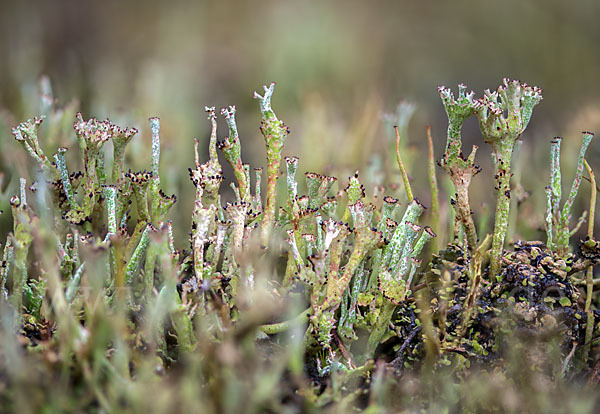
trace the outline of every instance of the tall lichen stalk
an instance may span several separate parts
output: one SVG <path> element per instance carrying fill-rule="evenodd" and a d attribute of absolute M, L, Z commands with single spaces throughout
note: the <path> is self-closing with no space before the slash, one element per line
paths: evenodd
<path fill-rule="evenodd" d="M 493 278 L 500 274 L 503 248 L 508 225 L 511 191 L 511 160 L 515 144 L 528 125 L 532 115 L 533 109 L 542 99 L 541 89 L 537 87 L 531 87 L 517 80 L 510 80 L 505 78 L 502 85 L 495 91 L 486 90 L 484 96 L 475 103 L 474 112 L 478 119 L 483 140 L 492 147 L 495 171 L 497 199 L 489 276 Z"/>
<path fill-rule="evenodd" d="M 450 176 L 455 188 L 455 198 L 453 202 L 456 213 L 456 221 L 463 227 L 466 237 L 469 251 L 473 253 L 477 245 L 477 234 L 475 225 L 472 215 L 469 200 L 469 187 L 473 176 L 481 171 L 480 167 L 475 163 L 475 157 L 478 147 L 474 145 L 469 156 L 465 157 L 462 151 L 462 141 L 461 132 L 465 120 L 473 114 L 475 109 L 474 92 L 466 93 L 467 87 L 462 84 L 458 86 L 459 93 L 456 100 L 451 90 L 443 86 L 438 88 L 448 119 L 447 140 L 445 152 L 440 164 Z"/>
<path fill-rule="evenodd" d="M 277 190 L 277 184 L 281 159 L 281 154 L 285 140 L 290 131 L 288 127 L 281 121 L 277 117 L 272 109 L 271 100 L 274 91 L 275 83 L 271 83 L 269 87 L 264 86 L 264 96 L 255 92 L 254 97 L 260 100 L 260 108 L 262 117 L 260 129 L 264 137 L 267 149 L 267 180 L 266 201 L 263 214 L 261 232 L 262 243 L 266 245 L 275 219 Z"/>

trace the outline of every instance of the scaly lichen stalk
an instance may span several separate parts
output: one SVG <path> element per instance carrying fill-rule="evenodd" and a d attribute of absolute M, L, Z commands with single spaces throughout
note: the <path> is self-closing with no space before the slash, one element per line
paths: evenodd
<path fill-rule="evenodd" d="M 2 261 L 0 268 L 0 291 L 4 299 L 7 300 L 8 298 L 8 291 L 6 288 L 6 284 L 10 270 L 10 267 L 14 260 L 14 251 L 13 242 L 11 238 L 7 238 L 4 248 L 3 252 Z"/>
<path fill-rule="evenodd" d="M 152 140 L 151 143 L 151 170 L 154 178 L 159 180 L 159 171 L 160 149 L 160 119 L 157 117 L 150 117 L 149 120 L 151 131 Z"/>
<path fill-rule="evenodd" d="M 231 107 L 221 109 L 221 113 L 226 119 L 229 129 L 229 136 L 223 141 L 218 144 L 220 149 L 223 151 L 226 159 L 232 167 L 239 187 L 240 200 L 244 202 L 249 201 L 250 191 L 247 184 L 249 179 L 244 170 L 241 155 L 241 145 L 238 133 L 235 117 L 236 110 L 235 106 L 229 106 Z"/>
<path fill-rule="evenodd" d="M 545 189 L 546 195 L 546 212 L 545 219 L 546 225 L 547 241 L 546 246 L 552 251 L 554 247 L 553 228 L 553 222 L 552 191 L 551 187 L 547 186 Z"/>
<path fill-rule="evenodd" d="M 114 183 L 118 182 L 123 178 L 124 170 L 124 163 L 126 146 L 138 132 L 138 130 L 134 128 L 127 128 L 123 129 L 113 124 L 112 132 L 113 152 L 113 162 L 112 179 Z"/>
<path fill-rule="evenodd" d="M 116 200 L 117 188 L 112 185 L 103 187 L 105 199 L 107 211 L 108 221 L 108 232 L 107 237 L 111 234 L 115 234 L 117 230 L 116 209 Z"/>
<path fill-rule="evenodd" d="M 534 107 L 542 100 L 541 89 L 529 86 L 517 80 L 510 80 L 505 78 L 502 85 L 493 93 L 486 89 L 484 97 L 475 102 L 474 111 L 479 120 L 479 125 L 484 141 L 491 145 L 496 166 L 495 176 L 496 180 L 497 200 L 489 274 L 490 278 L 499 277 L 504 243 L 507 230 L 510 207 L 510 199 L 511 159 L 515 144 L 526 128 L 529 123 Z"/>
<path fill-rule="evenodd" d="M 49 159 L 44 154 L 39 144 L 38 137 L 39 128 L 45 117 L 33 118 L 21 123 L 17 126 L 13 128 L 11 132 L 16 140 L 21 143 L 26 150 L 38 163 L 40 168 L 46 172 L 55 175 L 56 170 L 53 167 Z"/>
<path fill-rule="evenodd" d="M 68 171 L 66 164 L 65 156 L 66 148 L 59 147 L 57 150 L 57 154 L 53 155 L 59 172 L 65 194 L 70 205 L 72 209 L 76 208 L 76 204 L 72 187 Z"/>
<path fill-rule="evenodd" d="M 13 217 L 13 232 L 14 260 L 13 285 L 12 297 L 11 301 L 17 311 L 20 311 L 22 300 L 23 291 L 28 278 L 28 262 L 27 258 L 30 246 L 33 241 L 33 237 L 31 231 L 31 220 L 26 206 L 21 202 L 17 196 L 13 196 L 10 201 Z"/>
<path fill-rule="evenodd" d="M 261 231 L 261 239 L 263 244 L 267 245 L 275 218 L 276 204 L 276 196 L 277 184 L 281 159 L 281 152 L 287 136 L 290 132 L 288 127 L 281 121 L 277 117 L 272 109 L 271 100 L 274 91 L 275 83 L 271 83 L 269 87 L 264 86 L 264 95 L 259 95 L 256 91 L 253 96 L 260 100 L 260 107 L 262 115 L 261 127 L 260 128 L 265 140 L 267 151 L 267 182 L 266 201 L 263 215 Z"/>
<path fill-rule="evenodd" d="M 466 159 L 461 149 L 462 145 L 461 131 L 465 120 L 474 113 L 476 105 L 473 92 L 466 94 L 466 86 L 462 84 L 458 86 L 459 94 L 456 100 L 451 90 L 443 86 L 437 88 L 448 117 L 448 125 L 446 150 L 440 164 L 448 173 L 454 185 L 455 193 L 454 207 L 456 212 L 455 219 L 456 224 L 460 223 L 464 229 L 467 239 L 468 248 L 471 253 L 475 250 L 477 243 L 477 234 L 475 225 L 472 217 L 468 190 L 472 177 L 481 171 L 480 167 L 475 164 L 475 157 L 478 146 L 474 146 L 469 156 Z M 454 234 L 455 239 L 458 234 Z"/>
<path fill-rule="evenodd" d="M 562 139 L 561 137 L 555 137 L 551 142 L 551 172 L 550 185 L 552 200 L 552 211 L 557 214 L 560 209 L 561 193 L 562 187 L 560 160 L 560 151 Z"/>
<path fill-rule="evenodd" d="M 497 146 L 501 149 L 498 154 L 498 168 L 496 173 L 497 185 L 497 200 L 495 216 L 495 220 L 494 235 L 492 243 L 492 253 L 490 267 L 490 277 L 494 276 L 498 276 L 501 269 L 501 259 L 504 243 L 505 236 L 508 228 L 508 223 L 510 207 L 511 188 L 510 186 L 511 170 L 510 165 L 513 146 L 510 142 L 505 142 Z"/>
<path fill-rule="evenodd" d="M 578 159 L 576 172 L 568 198 L 566 201 L 560 214 L 560 221 L 558 229 L 557 240 L 558 254 L 564 254 L 567 252 L 568 248 L 570 233 L 569 223 L 571 216 L 571 210 L 581 182 L 585 159 L 584 158 L 588 147 L 594 135 L 589 132 L 583 132 L 583 140 Z"/>
<path fill-rule="evenodd" d="M 140 240 L 129 261 L 126 267 L 125 276 L 125 282 L 130 283 L 133 276 L 137 273 L 139 269 L 144 255 L 148 246 L 150 240 L 149 236 L 149 232 L 151 228 L 151 224 L 147 224 L 142 233 Z"/>

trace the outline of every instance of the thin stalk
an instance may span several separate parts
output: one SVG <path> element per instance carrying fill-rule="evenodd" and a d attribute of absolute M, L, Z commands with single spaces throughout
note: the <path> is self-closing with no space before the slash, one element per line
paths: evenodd
<path fill-rule="evenodd" d="M 396 148 L 395 146 L 397 163 L 401 173 L 408 201 L 413 200 L 413 194 L 409 179 L 403 163 L 400 154 L 400 136 L 398 127 L 394 126 L 395 131 L 396 135 Z"/>
<path fill-rule="evenodd" d="M 557 239 L 558 253 L 563 256 L 567 252 L 569 245 L 569 238 L 570 234 L 569 223 L 571 216 L 571 210 L 581 182 L 584 165 L 584 161 L 585 153 L 594 135 L 588 132 L 583 132 L 583 142 L 580 151 L 577 163 L 577 167 L 575 177 L 573 181 L 569 195 L 560 213 Z"/>
<path fill-rule="evenodd" d="M 440 232 L 439 221 L 440 206 L 439 203 L 439 191 L 435 169 L 435 162 L 434 151 L 431 133 L 431 128 L 428 124 L 426 127 L 426 132 L 428 143 L 428 176 L 431 198 L 431 213 L 430 218 L 431 222 L 431 226 L 436 232 Z M 439 249 L 437 237 L 431 241 L 431 252 L 437 253 Z"/>
<path fill-rule="evenodd" d="M 583 353 L 583 361 L 586 362 L 590 351 L 594 324 L 594 316 L 591 310 L 591 306 L 593 294 L 593 266 L 591 265 L 587 268 L 586 279 L 586 292 L 585 311 L 587 315 L 585 341 L 585 345 Z M 595 174 L 585 159 L 584 164 L 590 177 L 591 191 L 589 213 L 588 229 L 587 233 L 588 239 L 592 240 L 595 217 L 595 210 L 597 195 Z"/>
<path fill-rule="evenodd" d="M 14 257 L 14 249 L 12 239 L 8 237 L 4 246 L 3 254 L 2 259 L 2 264 L 0 268 L 0 291 L 4 299 L 8 299 L 8 291 L 6 288 L 6 283 L 10 269 L 10 265 L 13 263 Z"/>
<path fill-rule="evenodd" d="M 272 335 L 283 332 L 289 330 L 293 326 L 298 324 L 302 324 L 307 322 L 312 309 L 310 308 L 304 311 L 300 314 L 294 318 L 290 320 L 272 324 L 262 325 L 258 328 L 267 335 Z"/>

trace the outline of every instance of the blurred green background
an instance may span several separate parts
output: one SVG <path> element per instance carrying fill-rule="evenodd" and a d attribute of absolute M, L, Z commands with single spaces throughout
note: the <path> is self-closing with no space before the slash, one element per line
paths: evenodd
<path fill-rule="evenodd" d="M 277 81 L 274 103 L 276 112 L 292 129 L 284 154 L 300 156 L 300 170 L 326 171 L 344 178 L 358 168 L 364 170 L 375 152 L 384 155 L 391 132 L 381 120 L 381 112 L 394 112 L 399 101 L 408 100 L 418 105 L 404 148 L 414 147 L 416 157 L 408 162 L 418 197 L 428 199 L 423 159 L 426 149 L 424 125 L 432 125 L 438 159 L 444 147 L 446 120 L 436 88 L 442 84 L 455 88 L 462 81 L 479 95 L 485 88 L 495 88 L 505 76 L 517 78 L 544 88 L 544 101 L 537 107 L 524 140 L 522 162 L 523 187 L 534 195 L 531 210 L 543 204 L 543 189 L 548 177 L 549 138 L 564 135 L 564 157 L 571 158 L 579 148 L 581 130 L 597 131 L 600 124 L 600 46 L 599 2 L 591 0 L 485 1 L 314 1 L 190 2 L 149 0 L 144 2 L 59 0 L 55 1 L 0 1 L 0 105 L 3 109 L 0 142 L 4 151 L 0 168 L 6 175 L 7 194 L 16 191 L 16 181 L 8 178 L 16 165 L 20 175 L 32 174 L 18 164 L 28 158 L 10 150 L 14 145 L 8 126 L 39 113 L 39 75 L 48 74 L 60 105 L 76 98 L 85 116 L 106 117 L 139 128 L 142 132 L 128 153 L 131 168 L 143 168 L 149 165 L 149 133 L 146 119 L 150 116 L 161 116 L 163 146 L 162 171 L 168 190 L 180 196 L 179 211 L 189 217 L 193 188 L 185 169 L 193 164 L 192 146 L 195 136 L 205 142 L 210 131 L 203 106 L 237 105 L 244 161 L 264 167 L 264 146 L 259 131 L 259 107 L 251 93 L 270 81 Z M 489 165 L 489 151 L 481 141 L 474 119 L 465 129 L 465 144 L 482 143 L 478 159 L 485 172 L 474 180 L 473 205 L 476 210 L 492 202 L 494 194 Z M 588 153 L 594 167 L 599 165 L 598 146 L 593 144 Z M 544 220 L 541 210 L 530 227 L 534 229 Z M 565 185 L 570 185 L 572 171 L 566 164 Z M 220 119 L 219 138 L 226 135 L 225 123 Z M 59 143 L 74 146 L 72 135 Z M 188 223 L 179 224 L 183 234 Z"/>

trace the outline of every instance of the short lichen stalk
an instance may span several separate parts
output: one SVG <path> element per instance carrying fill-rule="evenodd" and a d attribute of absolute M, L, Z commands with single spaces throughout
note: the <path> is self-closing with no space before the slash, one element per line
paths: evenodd
<path fill-rule="evenodd" d="M 115 125 L 114 125 L 112 129 L 113 155 L 113 161 L 112 178 L 113 182 L 118 182 L 123 179 L 124 171 L 125 151 L 128 144 L 138 132 L 138 130 L 134 128 L 121 128 Z"/>
<path fill-rule="evenodd" d="M 352 207 L 356 212 L 357 217 L 360 217 L 354 230 L 355 246 L 342 274 L 336 277 L 332 277 L 328 280 L 326 297 L 323 306 L 324 309 L 335 308 L 339 305 L 343 293 L 349 286 L 350 281 L 360 263 L 373 249 L 382 247 L 384 242 L 382 233 L 366 226 L 364 219 L 364 207 L 360 201 Z"/>
<path fill-rule="evenodd" d="M 404 230 L 401 239 L 402 248 L 399 252 L 399 266 L 393 264 L 382 271 L 379 280 L 379 289 L 384 297 L 384 301 L 378 317 L 369 336 L 365 358 L 371 358 L 377 347 L 386 335 L 387 329 L 397 306 L 411 294 L 410 288 L 413 278 L 420 263 L 418 257 L 427 243 L 437 235 L 427 226 L 423 228 L 406 220 L 404 225 L 396 230 L 402 232 L 403 226 Z M 404 216 L 412 219 L 416 222 L 422 211 L 417 204 L 413 202 L 411 211 L 407 209 L 408 214 Z"/>
<path fill-rule="evenodd" d="M 39 143 L 38 136 L 40 126 L 46 117 L 41 117 L 36 117 L 20 124 L 12 129 L 12 133 L 15 138 L 37 162 L 40 168 L 45 172 L 50 174 L 51 178 L 55 176 L 57 171 L 52 165 L 49 159 L 44 154 Z"/>
<path fill-rule="evenodd" d="M 277 184 L 281 159 L 281 154 L 286 137 L 290 132 L 288 127 L 280 120 L 277 117 L 272 109 L 271 100 L 274 91 L 275 83 L 271 83 L 269 87 L 264 86 L 264 96 L 255 92 L 254 97 L 260 100 L 260 108 L 262 117 L 260 129 L 264 137 L 267 151 L 267 181 L 266 200 L 263 214 L 261 230 L 261 239 L 263 244 L 267 246 L 270 233 L 274 223 L 276 210 Z"/>
<path fill-rule="evenodd" d="M 23 298 L 23 292 L 27 283 L 28 277 L 28 255 L 30 247 L 33 241 L 32 228 L 32 218 L 25 201 L 21 200 L 17 196 L 13 196 L 10 201 L 14 221 L 13 226 L 12 244 L 14 253 L 14 258 L 13 285 L 11 301 L 17 312 L 20 312 Z"/>
<path fill-rule="evenodd" d="M 245 173 L 241 156 L 241 145 L 236 123 L 235 116 L 236 110 L 235 106 L 229 106 L 231 107 L 221 109 L 221 113 L 226 119 L 229 129 L 229 136 L 222 141 L 218 143 L 219 148 L 223 151 L 226 159 L 233 169 L 238 186 L 239 195 L 240 201 L 248 202 L 250 196 L 248 184 L 249 176 Z M 211 160 L 214 160 L 213 155 L 211 155 Z"/>
<path fill-rule="evenodd" d="M 505 78 L 502 85 L 493 93 L 486 89 L 484 97 L 476 101 L 475 114 L 478 118 L 481 132 L 485 142 L 491 145 L 495 162 L 495 172 L 497 199 L 489 276 L 493 278 L 499 275 L 501 268 L 501 261 L 505 238 L 508 226 L 511 190 L 510 184 L 511 176 L 511 159 L 516 142 L 528 126 L 534 107 L 542 100 L 541 89 L 529 86 L 517 80 L 510 80 Z"/>
<path fill-rule="evenodd" d="M 68 149 L 60 147 L 57 150 L 57 154 L 54 155 L 55 162 L 58 169 L 66 197 L 72 210 L 78 207 L 77 205 L 71 183 L 67 167 L 66 165 L 65 154 Z"/>
<path fill-rule="evenodd" d="M 561 178 L 560 151 L 561 137 L 554 138 L 551 143 L 551 170 L 550 185 L 547 191 L 547 202 L 546 221 L 547 227 L 548 247 L 552 249 L 556 248 L 560 256 L 566 254 L 568 250 L 570 236 L 573 231 L 570 227 L 571 211 L 582 180 L 585 161 L 585 154 L 594 135 L 589 132 L 583 132 L 582 146 L 579 153 L 575 175 L 568 197 L 562 208 L 560 208 L 561 196 Z"/>
<path fill-rule="evenodd" d="M 84 121 L 83 116 L 78 112 L 77 120 L 74 124 L 74 129 L 77 136 L 84 165 L 84 177 L 82 181 L 82 201 L 78 207 L 68 212 L 64 217 L 73 224 L 79 224 L 91 220 L 92 215 L 99 197 L 101 183 L 98 171 L 100 156 L 104 143 L 112 137 L 112 133 L 113 125 L 107 120 L 103 121 L 99 121 L 94 118 Z"/>
<path fill-rule="evenodd" d="M 194 146 L 195 162 L 195 170 L 190 169 L 190 175 L 197 188 L 196 200 L 202 199 L 203 204 L 208 206 L 213 205 L 218 208 L 221 206 L 220 201 L 219 191 L 223 178 L 222 169 L 218 159 L 217 150 L 217 124 L 215 111 L 215 107 L 205 107 L 205 110 L 211 123 L 211 133 L 209 143 L 209 160 L 201 165 L 199 161 L 198 150 L 198 140 L 195 140 Z"/>
<path fill-rule="evenodd" d="M 462 84 L 458 86 L 459 94 L 456 100 L 450 89 L 443 86 L 438 88 L 442 101 L 448 117 L 448 125 L 446 150 L 440 164 L 450 176 L 455 188 L 455 199 L 453 203 L 456 212 L 455 219 L 462 226 L 467 237 L 468 250 L 473 253 L 477 244 L 477 234 L 471 211 L 469 200 L 469 187 L 473 176 L 481 171 L 480 167 L 475 164 L 475 157 L 478 147 L 474 145 L 469 156 L 466 159 L 461 149 L 462 145 L 461 131 L 465 120 L 473 114 L 475 109 L 475 102 L 473 98 L 473 92 L 466 94 L 466 86 Z M 458 234 L 454 234 L 455 239 Z"/>

